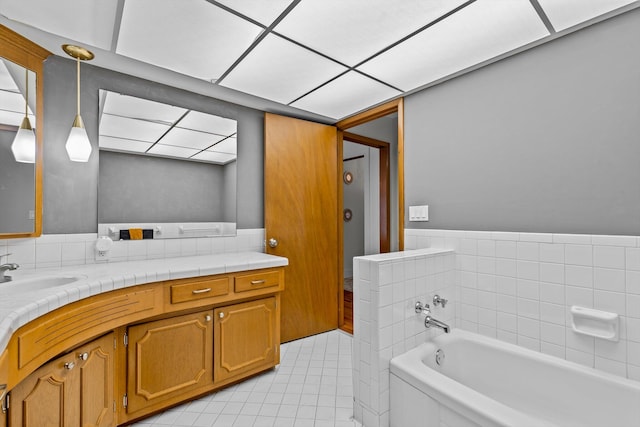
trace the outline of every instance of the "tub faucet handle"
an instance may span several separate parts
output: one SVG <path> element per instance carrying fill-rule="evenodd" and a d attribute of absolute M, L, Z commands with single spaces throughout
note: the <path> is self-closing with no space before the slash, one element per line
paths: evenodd
<path fill-rule="evenodd" d="M 418 314 L 424 314 L 426 315 L 430 313 L 430 308 L 429 304 L 425 303 L 424 305 L 419 301 L 418 300 L 415 304 L 415 312 Z"/>
<path fill-rule="evenodd" d="M 434 306 L 438 306 L 440 303 L 443 309 L 445 306 L 448 301 L 447 299 L 440 297 L 437 293 L 433 298 L 433 302 Z"/>

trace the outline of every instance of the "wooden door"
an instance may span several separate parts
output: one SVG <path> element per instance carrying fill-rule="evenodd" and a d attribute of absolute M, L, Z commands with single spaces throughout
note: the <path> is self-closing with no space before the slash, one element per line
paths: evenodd
<path fill-rule="evenodd" d="M 279 338 L 277 332 L 277 321 L 276 298 L 272 297 L 214 309 L 214 347 L 215 351 L 214 364 L 214 379 L 216 383 L 245 374 L 258 372 L 271 367 L 279 362 Z"/>
<path fill-rule="evenodd" d="M 338 234 L 339 207 L 338 166 L 338 135 L 335 127 L 266 113 L 265 121 L 265 224 L 268 253 L 288 258 L 289 264 L 285 271 L 287 284 L 282 295 L 281 322 L 281 340 L 285 342 L 334 329 L 338 327 L 338 286 L 341 269 L 339 262 L 341 247 Z M 269 244 L 270 239 L 276 239 L 278 245 L 272 248 Z"/>
<path fill-rule="evenodd" d="M 127 371 L 127 393 L 128 399 L 127 412 L 131 414 L 139 412 L 136 416 L 161 408 L 172 402 L 177 402 L 209 390 L 213 384 L 212 365 L 213 343 L 212 310 L 201 312 L 145 323 L 128 328 Z"/>

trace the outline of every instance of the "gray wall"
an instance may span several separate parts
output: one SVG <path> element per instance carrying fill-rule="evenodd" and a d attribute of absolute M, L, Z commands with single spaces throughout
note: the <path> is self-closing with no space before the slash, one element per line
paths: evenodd
<path fill-rule="evenodd" d="M 94 150 L 88 163 L 76 163 L 68 160 L 64 146 L 75 112 L 75 63 L 71 60 L 53 56 L 44 63 L 44 139 L 43 234 L 97 232 L 98 206 L 98 90 L 104 89 L 210 113 L 237 120 L 238 124 L 238 181 L 237 185 L 238 209 L 237 228 L 263 228 L 263 113 L 258 111 L 155 83 L 85 64 L 81 65 L 82 107 L 82 116 Z"/>
<path fill-rule="evenodd" d="M 99 162 L 98 223 L 151 222 L 225 222 L 224 208 L 225 202 L 225 166 L 164 158 L 100 151 Z"/>
<path fill-rule="evenodd" d="M 17 132 L 0 130 L 0 233 L 32 233 L 34 229 L 34 221 L 29 218 L 29 212 L 35 209 L 35 199 L 34 180 L 35 172 L 33 164 L 15 162 L 11 147 Z"/>
<path fill-rule="evenodd" d="M 405 222 L 405 228 L 427 228 L 640 235 L 640 11 L 635 10 L 408 97 L 405 101 L 405 159 L 406 205 L 429 204 L 430 221 L 426 223 Z"/>
<path fill-rule="evenodd" d="M 222 221 L 229 222 L 236 222 L 237 202 L 236 203 L 237 184 L 237 162 L 234 161 L 225 165 L 223 168 L 224 178 L 224 183 L 221 195 L 222 195 L 221 202 L 222 202 L 223 216 Z"/>

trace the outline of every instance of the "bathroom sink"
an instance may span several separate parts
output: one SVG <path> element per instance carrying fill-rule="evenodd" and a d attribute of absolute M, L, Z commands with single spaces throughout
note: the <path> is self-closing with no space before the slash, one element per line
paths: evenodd
<path fill-rule="evenodd" d="M 22 290 L 37 290 L 56 287 L 66 285 L 78 281 L 87 277 L 82 275 L 78 275 L 76 276 L 52 276 L 35 278 L 25 279 L 16 279 L 13 281 L 6 284 L 9 285 L 14 286 Z"/>

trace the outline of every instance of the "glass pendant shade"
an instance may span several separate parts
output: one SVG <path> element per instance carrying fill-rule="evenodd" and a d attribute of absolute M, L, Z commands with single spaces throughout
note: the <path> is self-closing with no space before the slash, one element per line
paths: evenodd
<path fill-rule="evenodd" d="M 12 152 L 16 161 L 23 163 L 35 163 L 36 145 L 36 139 L 28 117 L 25 116 L 20 127 L 17 132 L 11 147 Z"/>
<path fill-rule="evenodd" d="M 65 146 L 66 150 L 71 161 L 80 162 L 87 162 L 91 154 L 92 150 L 91 144 L 87 135 L 81 116 L 77 115 L 75 119 Z"/>

